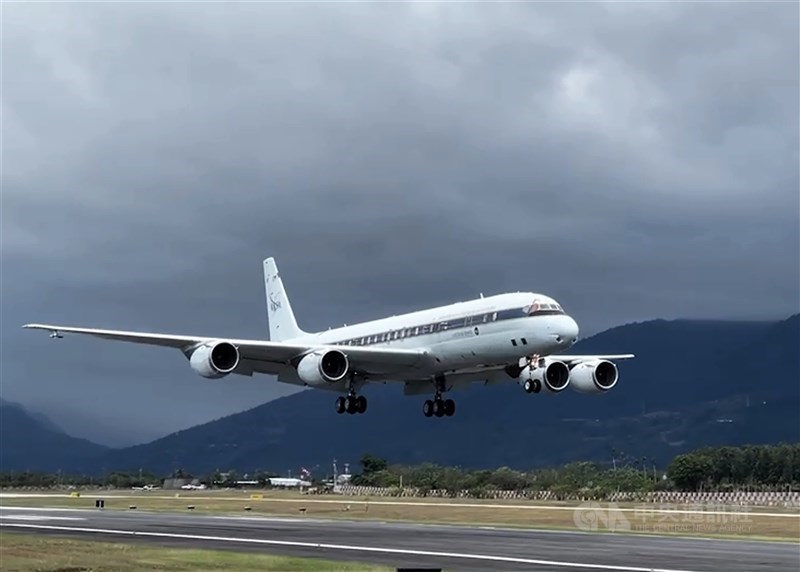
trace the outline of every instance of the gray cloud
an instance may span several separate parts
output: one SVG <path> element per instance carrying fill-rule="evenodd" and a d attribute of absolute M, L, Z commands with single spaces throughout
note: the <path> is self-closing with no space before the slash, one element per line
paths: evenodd
<path fill-rule="evenodd" d="M 292 390 L 265 378 L 209 382 L 194 376 L 178 353 L 71 337 L 53 345 L 18 325 L 31 321 L 215 335 L 263 336 L 266 329 L 259 260 L 276 255 L 299 319 L 310 330 L 506 290 L 539 290 L 559 298 L 589 334 L 620 323 L 659 317 L 776 318 L 798 311 L 798 5 L 781 4 L 355 5 L 159 4 L 6 5 L 3 25 L 2 396 L 40 408 L 74 432 L 115 443 L 144 439 L 251 406 Z"/>

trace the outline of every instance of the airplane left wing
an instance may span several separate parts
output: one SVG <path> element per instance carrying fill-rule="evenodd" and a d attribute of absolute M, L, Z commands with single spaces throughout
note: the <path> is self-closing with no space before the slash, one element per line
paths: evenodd
<path fill-rule="evenodd" d="M 634 359 L 634 354 L 599 355 L 568 355 L 552 354 L 545 357 L 548 357 L 562 361 L 568 365 L 576 364 L 583 361 L 604 360 L 608 360 L 610 361 L 615 360 Z"/>
<path fill-rule="evenodd" d="M 216 342 L 226 342 L 235 346 L 239 352 L 241 361 L 260 364 L 256 371 L 277 371 L 282 367 L 293 365 L 295 361 L 311 351 L 324 349 L 336 349 L 345 353 L 352 364 L 358 370 L 367 373 L 382 373 L 398 369 L 412 368 L 421 363 L 428 355 L 426 351 L 421 349 L 402 349 L 375 347 L 334 346 L 325 344 L 274 342 L 270 341 L 178 335 L 72 327 L 43 324 L 25 324 L 23 328 L 51 331 L 52 337 L 61 337 L 63 333 L 81 334 L 111 340 L 175 348 L 187 353 L 204 344 Z"/>

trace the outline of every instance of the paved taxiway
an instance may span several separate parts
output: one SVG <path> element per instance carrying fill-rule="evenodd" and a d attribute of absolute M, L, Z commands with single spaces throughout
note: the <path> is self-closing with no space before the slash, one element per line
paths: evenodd
<path fill-rule="evenodd" d="M 0 507 L 0 526 L 5 530 L 71 535 L 128 542 L 147 541 L 163 544 L 254 551 L 367 562 L 399 567 L 438 567 L 448 570 L 515 570 L 586 571 L 591 570 L 639 572 L 658 570 L 665 571 L 796 571 L 800 569 L 800 545 L 786 543 L 715 540 L 616 534 L 506 529 L 500 528 L 272 517 L 232 517 L 154 512 Z"/>

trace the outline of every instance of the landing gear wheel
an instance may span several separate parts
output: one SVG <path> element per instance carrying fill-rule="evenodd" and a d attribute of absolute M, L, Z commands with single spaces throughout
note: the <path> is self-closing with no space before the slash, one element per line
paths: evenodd
<path fill-rule="evenodd" d="M 336 400 L 336 406 L 335 404 L 337 414 L 341 414 L 345 412 L 346 410 L 346 402 L 345 398 L 340 396 Z"/>
<path fill-rule="evenodd" d="M 523 389 L 528 393 L 538 393 L 542 390 L 542 385 L 541 381 L 533 379 L 535 380 L 526 380 L 523 385 Z"/>
<path fill-rule="evenodd" d="M 434 414 L 436 417 L 440 417 L 444 416 L 445 412 L 444 403 L 441 399 L 437 399 L 434 403 Z"/>
<path fill-rule="evenodd" d="M 455 403 L 452 399 L 448 399 L 443 402 L 444 406 L 444 414 L 449 417 L 455 414 Z"/>
<path fill-rule="evenodd" d="M 425 417 L 431 417 L 434 413 L 434 402 L 431 400 L 426 400 L 423 405 L 423 413 Z"/>
<path fill-rule="evenodd" d="M 356 412 L 360 414 L 364 413 L 367 408 L 367 399 L 363 395 L 356 398 Z"/>
<path fill-rule="evenodd" d="M 346 409 L 349 414 L 355 414 L 357 411 L 357 401 L 355 396 L 348 396 L 346 399 Z"/>

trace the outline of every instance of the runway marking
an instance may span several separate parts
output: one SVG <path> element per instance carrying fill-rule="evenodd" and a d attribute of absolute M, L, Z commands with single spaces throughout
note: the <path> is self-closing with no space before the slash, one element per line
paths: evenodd
<path fill-rule="evenodd" d="M 274 522 L 283 523 L 326 524 L 350 523 L 354 522 L 360 524 L 364 521 L 354 521 L 339 519 L 319 519 L 309 518 L 285 517 L 277 516 L 273 517 L 267 516 L 250 516 L 208 515 L 199 515 L 214 519 L 240 521 L 245 522 Z M 377 523 L 380 521 L 369 521 Z"/>
<path fill-rule="evenodd" d="M 4 506 L 0 505 L 0 511 L 29 511 L 52 512 L 86 512 L 91 509 L 79 508 L 59 508 L 37 507 L 28 507 L 8 506 Z"/>
<path fill-rule="evenodd" d="M 84 521 L 87 519 L 80 517 L 50 516 L 20 514 L 6 515 L 0 514 L 0 520 L 4 519 L 9 520 L 39 521 L 50 521 L 54 520 L 63 521 Z"/>
<path fill-rule="evenodd" d="M 0 527 L 7 527 L 106 534 L 114 535 L 212 541 L 223 542 L 336 550 L 358 552 L 365 552 L 446 558 L 451 558 L 547 566 L 565 568 L 588 569 L 608 571 L 637 572 L 697 572 L 688 570 L 619 565 L 611 565 L 591 563 L 584 563 L 504 556 L 444 552 L 408 549 L 362 546 L 291 541 L 186 534 L 78 527 L 0 522 Z"/>
<path fill-rule="evenodd" d="M 287 499 L 267 497 L 249 502 L 262 503 L 278 502 L 287 503 L 364 504 L 379 506 L 439 507 L 456 508 L 480 508 L 567 511 L 581 510 L 581 505 L 569 506 L 502 504 L 446 502 L 412 502 L 356 499 Z M 761 512 L 750 510 L 745 512 L 656 508 L 669 503 L 649 503 L 643 502 L 635 508 L 625 507 L 614 507 L 615 512 L 640 513 L 645 512 L 649 515 L 658 514 L 737 516 L 750 516 L 788 518 L 800 518 L 800 512 L 779 513 Z M 110 499 L 122 499 L 201 500 L 240 502 L 248 500 L 244 498 L 201 495 L 172 496 L 158 495 L 113 495 L 84 495 L 80 498 L 89 499 L 97 498 Z M 70 498 L 68 495 L 25 493 L 0 493 L 0 498 Z M 765 508 L 760 505 L 751 508 Z M 719 507 L 720 503 L 711 505 Z"/>

